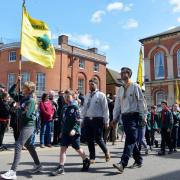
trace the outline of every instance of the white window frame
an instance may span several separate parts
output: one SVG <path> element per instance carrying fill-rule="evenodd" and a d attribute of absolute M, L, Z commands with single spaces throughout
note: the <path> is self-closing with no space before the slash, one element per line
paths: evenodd
<path fill-rule="evenodd" d="M 180 77 L 180 49 L 178 49 L 177 54 L 177 76 Z"/>
<path fill-rule="evenodd" d="M 17 58 L 17 54 L 16 51 L 10 51 L 9 54 L 9 62 L 15 62 Z M 14 53 L 16 54 L 13 54 Z M 14 57 L 15 57 L 15 58 L 14 59 Z"/>
<path fill-rule="evenodd" d="M 9 90 L 13 84 L 14 85 L 16 80 L 16 76 L 15 73 L 8 73 L 8 77 L 7 86 Z M 14 79 L 12 81 L 12 76 Z"/>
<path fill-rule="evenodd" d="M 78 92 L 84 94 L 85 86 L 85 80 L 81 78 L 79 78 L 78 81 Z"/>
<path fill-rule="evenodd" d="M 79 68 L 81 69 L 85 69 L 85 60 L 81 59 L 79 61 Z"/>
<path fill-rule="evenodd" d="M 165 77 L 165 66 L 164 57 L 164 53 L 161 51 L 160 51 L 156 53 L 154 57 L 154 76 L 156 80 L 160 79 L 164 79 Z M 157 75 L 158 73 L 157 72 L 156 61 L 156 57 L 160 54 L 161 55 L 162 53 L 162 59 L 163 57 L 162 61 L 164 70 L 164 76 L 158 77 Z M 159 69 L 159 68 L 158 67 L 158 69 Z"/>
<path fill-rule="evenodd" d="M 36 76 L 36 91 L 40 92 L 44 92 L 45 91 L 45 87 L 46 77 L 45 73 L 37 73 Z"/>
<path fill-rule="evenodd" d="M 95 72 L 99 72 L 99 63 L 97 63 L 95 62 L 93 66 L 93 71 Z"/>

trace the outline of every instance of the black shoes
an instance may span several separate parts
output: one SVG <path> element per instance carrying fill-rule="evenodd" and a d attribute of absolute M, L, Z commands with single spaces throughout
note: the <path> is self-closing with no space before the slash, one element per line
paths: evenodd
<path fill-rule="evenodd" d="M 165 155 L 165 151 L 162 151 L 162 150 L 158 152 L 158 155 L 161 156 Z"/>
<path fill-rule="evenodd" d="M 90 161 L 87 157 L 84 161 L 83 159 L 83 168 L 80 170 L 82 171 L 85 172 L 83 171 L 88 171 L 90 165 Z"/>
<path fill-rule="evenodd" d="M 137 168 L 141 168 L 142 166 L 142 164 L 137 164 L 139 163 L 134 162 L 134 164 L 129 167 L 132 169 Z"/>
<path fill-rule="evenodd" d="M 124 170 L 124 165 L 123 167 L 122 163 L 115 163 L 117 164 L 113 164 L 113 167 L 117 169 L 118 170 L 120 174 L 122 174 Z"/>
<path fill-rule="evenodd" d="M 53 172 L 52 171 L 50 175 L 52 176 L 56 176 L 61 174 L 64 175 L 65 174 L 64 167 L 61 165 L 59 165 Z"/>

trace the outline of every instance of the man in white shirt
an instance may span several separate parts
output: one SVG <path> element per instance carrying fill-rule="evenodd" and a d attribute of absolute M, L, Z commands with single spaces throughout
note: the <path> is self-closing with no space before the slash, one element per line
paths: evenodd
<path fill-rule="evenodd" d="M 95 141 L 100 147 L 105 155 L 105 160 L 108 161 L 110 160 L 110 154 L 103 139 L 103 132 L 104 126 L 106 129 L 109 125 L 109 112 L 107 100 L 105 94 L 101 92 L 97 89 L 97 83 L 98 83 L 96 79 L 93 79 L 89 81 L 89 88 L 90 92 L 86 95 L 84 103 L 81 114 L 82 115 L 85 132 L 87 137 L 88 147 L 90 155 L 90 159 L 91 163 L 95 163 L 95 156 L 96 158 L 95 151 Z"/>
<path fill-rule="evenodd" d="M 131 167 L 133 168 L 142 166 L 142 162 L 143 160 L 137 145 L 137 132 L 138 126 L 144 124 L 146 121 L 147 110 L 147 106 L 141 89 L 140 88 L 138 84 L 134 83 L 132 83 L 130 79 L 132 74 L 132 70 L 131 69 L 127 67 L 123 67 L 121 70 L 121 79 L 123 80 L 124 84 L 124 85 L 120 87 L 118 92 L 117 93 L 115 102 L 115 106 L 113 112 L 113 119 L 112 123 L 116 124 L 121 114 L 122 116 L 122 120 L 124 129 L 126 136 L 125 144 L 123 154 L 120 163 L 114 164 L 113 165 L 114 167 L 118 169 L 120 173 L 123 173 L 124 169 L 127 165 L 130 158 L 132 154 L 135 161 L 133 165 Z"/>

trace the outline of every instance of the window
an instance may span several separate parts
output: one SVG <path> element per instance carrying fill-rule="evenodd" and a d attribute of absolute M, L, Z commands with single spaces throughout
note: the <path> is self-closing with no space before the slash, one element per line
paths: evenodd
<path fill-rule="evenodd" d="M 86 68 L 85 67 L 85 61 L 81 59 L 79 61 L 79 67 L 82 69 Z"/>
<path fill-rule="evenodd" d="M 22 72 L 22 77 L 21 84 L 23 85 L 26 81 L 30 81 L 30 74 L 26 72 L 24 72 L 23 74 Z"/>
<path fill-rule="evenodd" d="M 85 94 L 84 93 L 84 79 L 78 79 L 78 89 L 79 93 Z"/>
<path fill-rule="evenodd" d="M 164 92 L 162 91 L 158 91 L 156 94 L 156 105 L 160 105 L 163 100 L 166 100 L 166 97 Z"/>
<path fill-rule="evenodd" d="M 36 82 L 36 90 L 39 91 L 45 91 L 45 74 L 43 73 L 37 73 Z"/>
<path fill-rule="evenodd" d="M 15 74 L 13 73 L 9 73 L 8 76 L 8 86 L 7 84 L 8 90 L 14 83 L 15 85 Z"/>
<path fill-rule="evenodd" d="M 94 63 L 94 65 L 93 69 L 95 72 L 99 72 L 99 64 L 98 63 Z"/>
<path fill-rule="evenodd" d="M 177 52 L 177 74 L 179 78 L 180 76 L 180 48 Z"/>
<path fill-rule="evenodd" d="M 13 62 L 16 61 L 16 51 L 13 51 L 9 52 L 9 62 Z"/>
<path fill-rule="evenodd" d="M 155 68 L 154 67 L 155 71 L 155 79 L 163 79 L 164 77 L 164 53 L 162 52 L 158 52 L 155 56 L 154 62 Z"/>

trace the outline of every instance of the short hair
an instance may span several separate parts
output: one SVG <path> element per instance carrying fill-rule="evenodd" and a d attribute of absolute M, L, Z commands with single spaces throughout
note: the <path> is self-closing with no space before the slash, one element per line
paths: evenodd
<path fill-rule="evenodd" d="M 127 71 L 128 72 L 130 77 L 132 76 L 132 70 L 130 68 L 126 67 L 122 67 L 121 69 L 121 73 L 123 71 Z"/>
<path fill-rule="evenodd" d="M 98 80 L 95 78 L 93 78 L 89 80 L 89 83 L 93 83 L 97 85 L 98 85 Z"/>
<path fill-rule="evenodd" d="M 74 93 L 72 90 L 66 89 L 68 90 L 65 90 L 64 94 L 68 95 L 72 95 L 73 97 Z"/>
<path fill-rule="evenodd" d="M 153 106 L 152 104 L 151 109 L 156 109 L 158 107 L 154 105 Z"/>
<path fill-rule="evenodd" d="M 32 94 L 35 90 L 35 83 L 30 81 L 26 81 L 24 84 L 24 86 L 28 88 L 31 92 Z"/>
<path fill-rule="evenodd" d="M 0 83 L 0 88 L 6 88 L 6 86 L 2 83 Z"/>
<path fill-rule="evenodd" d="M 166 104 L 167 106 L 167 102 L 168 101 L 164 100 L 160 102 L 162 103 L 160 104 Z"/>
<path fill-rule="evenodd" d="M 47 93 L 43 93 L 41 97 L 41 100 L 44 101 L 45 101 L 46 97 L 48 97 L 48 94 Z"/>

